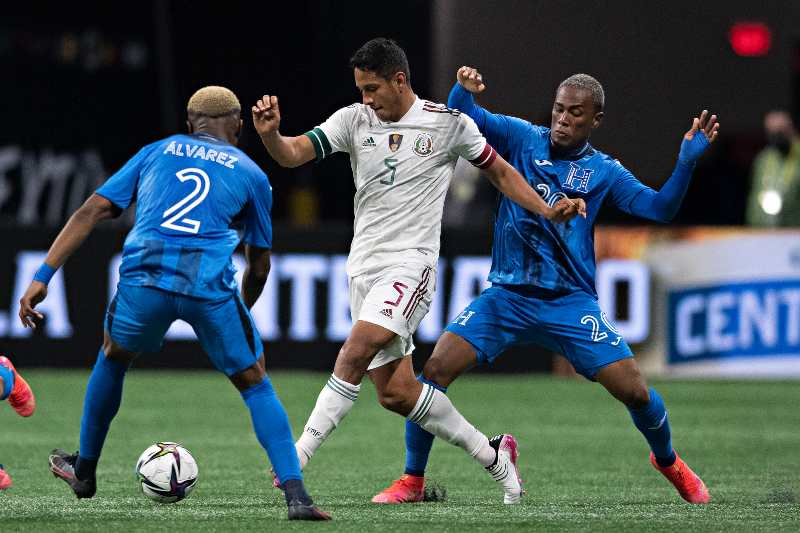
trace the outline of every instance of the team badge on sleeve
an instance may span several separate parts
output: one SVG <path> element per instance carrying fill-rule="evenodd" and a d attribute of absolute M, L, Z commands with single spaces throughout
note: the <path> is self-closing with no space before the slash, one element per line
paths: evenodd
<path fill-rule="evenodd" d="M 396 152 L 399 148 L 402 142 L 403 136 L 402 134 L 394 133 L 389 135 L 389 147 L 392 152 Z"/>
<path fill-rule="evenodd" d="M 432 153 L 433 149 L 433 142 L 432 138 L 429 134 L 425 133 L 419 133 L 414 141 L 413 152 L 419 156 L 423 157 L 427 157 Z"/>

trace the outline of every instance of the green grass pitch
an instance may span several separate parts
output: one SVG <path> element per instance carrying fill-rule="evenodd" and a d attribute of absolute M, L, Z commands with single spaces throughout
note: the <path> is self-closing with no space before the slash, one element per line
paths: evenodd
<path fill-rule="evenodd" d="M 334 515 L 333 523 L 288 523 L 281 493 L 271 488 L 266 459 L 252 432 L 247 411 L 234 388 L 220 375 L 204 372 L 131 371 L 126 382 L 122 408 L 111 429 L 98 472 L 98 494 L 94 499 L 77 501 L 65 485 L 48 473 L 46 459 L 51 447 L 77 448 L 82 401 L 88 371 L 28 371 L 26 375 L 38 394 L 38 411 L 30 420 L 17 417 L 7 405 L 0 405 L 0 459 L 14 478 L 14 488 L 0 494 L 0 531 L 302 531 L 474 531 L 757 532 L 800 531 L 800 382 L 656 382 L 669 408 L 676 450 L 705 478 L 714 502 L 705 508 L 686 505 L 646 460 L 647 445 L 630 422 L 627 412 L 598 386 L 584 381 L 526 376 L 466 376 L 452 387 L 450 395 L 462 412 L 486 433 L 513 432 L 521 444 L 521 469 L 528 493 L 520 506 L 503 506 L 500 490 L 473 460 L 460 450 L 440 441 L 433 447 L 429 475 L 447 488 L 446 502 L 380 507 L 368 502 L 372 495 L 401 473 L 403 462 L 403 419 L 380 408 L 371 385 L 365 384 L 358 404 L 308 466 L 305 480 L 319 505 Z M 146 447 L 157 440 L 178 440 L 191 450 L 200 465 L 200 482 L 188 500 L 170 506 L 152 503 L 139 493 L 133 473 L 135 460 Z M 298 433 L 326 378 L 324 374 L 276 372 L 272 377 Z"/>

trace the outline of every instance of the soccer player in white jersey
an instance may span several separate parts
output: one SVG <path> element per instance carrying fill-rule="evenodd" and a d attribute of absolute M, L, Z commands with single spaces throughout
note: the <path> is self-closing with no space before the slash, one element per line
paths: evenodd
<path fill-rule="evenodd" d="M 338 354 L 333 373 L 322 390 L 296 447 L 303 467 L 354 405 L 365 372 L 373 380 L 381 404 L 470 453 L 502 485 L 505 503 L 518 503 L 522 490 L 516 466 L 517 446 L 511 434 L 488 439 L 457 412 L 445 394 L 415 379 L 410 355 L 414 348 L 412 335 L 429 308 L 434 289 L 444 199 L 458 156 L 481 168 L 502 193 L 532 213 L 563 222 L 583 212 L 584 204 L 566 199 L 552 207 L 547 205 L 522 177 L 486 141 L 470 118 L 453 109 L 418 98 L 411 89 L 409 67 L 404 51 L 392 40 L 378 38 L 365 43 L 350 60 L 363 103 L 350 105 L 334 113 L 327 121 L 303 135 L 286 138 L 279 133 L 280 115 L 277 97 L 264 95 L 252 109 L 254 124 L 269 154 L 282 166 L 293 167 L 339 152 L 349 153 L 356 187 L 354 235 L 347 264 L 353 329 Z"/>

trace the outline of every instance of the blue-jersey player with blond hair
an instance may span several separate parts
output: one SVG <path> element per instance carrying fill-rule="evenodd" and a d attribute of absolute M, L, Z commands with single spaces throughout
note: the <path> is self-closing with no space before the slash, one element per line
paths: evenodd
<path fill-rule="evenodd" d="M 576 74 L 565 79 L 557 89 L 549 128 L 537 126 L 521 119 L 489 112 L 475 103 L 473 95 L 486 89 L 479 71 L 470 67 L 460 68 L 447 105 L 470 116 L 491 145 L 522 174 L 549 204 L 567 195 L 585 200 L 588 215 L 558 226 L 541 217 L 532 217 L 502 196 L 497 207 L 489 287 L 448 325 L 419 379 L 444 392 L 459 375 L 476 364 L 490 363 L 513 345 L 536 344 L 566 356 L 580 375 L 598 382 L 627 407 L 635 425 L 649 443 L 651 464 L 674 485 L 682 497 L 690 503 L 703 504 L 711 499 L 705 484 L 673 450 L 669 421 L 662 397 L 652 388 L 648 388 L 628 346 L 599 307 L 594 284 L 595 266 L 593 228 L 599 208 L 605 201 L 630 214 L 665 223 L 673 218 L 681 203 L 697 160 L 718 135 L 717 117 L 704 110 L 683 138 L 674 171 L 658 192 L 646 186 L 616 160 L 590 146 L 589 134 L 600 125 L 604 115 L 604 91 L 598 80 L 586 74 Z M 404 475 L 372 500 L 379 503 L 402 503 L 422 500 L 424 489 L 424 473 L 434 436 L 409 421 L 406 426 L 406 463 Z"/>
<path fill-rule="evenodd" d="M 224 87 L 210 86 L 198 90 L 187 103 L 188 134 L 174 135 L 145 146 L 86 201 L 71 217 L 52 245 L 45 260 L 22 299 L 19 315 L 24 325 L 32 328 L 42 316 L 34 307 L 47 296 L 47 282 L 81 244 L 99 221 L 114 217 L 136 201 L 136 221 L 125 242 L 117 292 L 107 310 L 104 341 L 88 383 L 81 426 L 79 452 L 74 455 L 55 449 L 49 458 L 51 471 L 68 484 L 78 498 L 91 498 L 96 492 L 96 467 L 110 425 L 120 406 L 125 372 L 139 353 L 157 351 L 170 324 L 180 318 L 190 324 L 214 366 L 225 374 L 237 388 L 249 410 L 257 438 L 285 485 L 289 519 L 326 520 L 331 517 L 316 508 L 305 490 L 287 416 L 265 372 L 262 342 L 249 311 L 261 293 L 269 271 L 272 236 L 271 213 L 272 191 L 266 174 L 236 146 L 242 127 L 240 103 L 234 93 Z M 241 240 L 244 244 L 247 264 L 240 293 L 236 285 L 231 257 Z"/>

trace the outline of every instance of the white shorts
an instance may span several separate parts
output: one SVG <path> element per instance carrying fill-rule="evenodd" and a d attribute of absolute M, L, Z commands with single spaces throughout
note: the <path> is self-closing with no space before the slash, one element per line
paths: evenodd
<path fill-rule="evenodd" d="M 373 273 L 362 274 L 351 278 L 349 282 L 351 314 L 354 323 L 360 320 L 381 326 L 397 334 L 393 340 L 377 353 L 369 365 L 368 370 L 380 367 L 412 353 L 414 349 L 413 335 L 421 321 L 428 312 L 435 288 L 436 271 L 428 265 L 417 263 L 405 263 Z"/>

